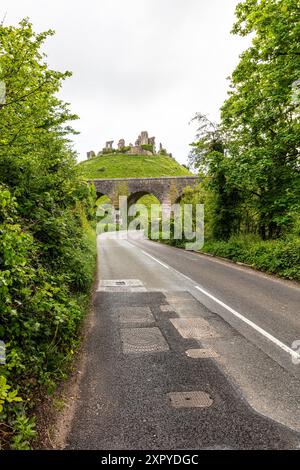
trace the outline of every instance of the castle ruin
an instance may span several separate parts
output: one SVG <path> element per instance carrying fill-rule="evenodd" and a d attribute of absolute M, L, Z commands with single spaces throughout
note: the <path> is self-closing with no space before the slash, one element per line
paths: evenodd
<path fill-rule="evenodd" d="M 130 155 L 144 155 L 148 156 L 155 155 L 156 153 L 155 137 L 149 137 L 148 132 L 146 131 L 142 131 L 136 140 L 134 145 L 130 143 L 127 147 L 124 139 L 119 139 L 117 146 L 117 151 Z M 107 141 L 103 150 L 98 153 L 97 156 L 113 153 L 116 151 L 113 147 L 113 141 Z M 88 160 L 96 156 L 95 152 L 91 151 L 87 152 Z M 159 147 L 159 153 L 167 154 L 160 142 Z"/>

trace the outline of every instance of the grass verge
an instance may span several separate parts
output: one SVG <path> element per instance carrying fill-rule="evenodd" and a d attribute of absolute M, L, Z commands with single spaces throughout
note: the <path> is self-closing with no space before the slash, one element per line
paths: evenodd
<path fill-rule="evenodd" d="M 262 271 L 280 276 L 286 278 L 300 281 L 300 238 L 294 237 L 283 239 L 263 241 L 254 237 L 239 236 L 237 237 L 232 237 L 227 241 L 207 241 L 201 251 L 203 252 L 230 259 L 236 262 L 242 262 Z"/>

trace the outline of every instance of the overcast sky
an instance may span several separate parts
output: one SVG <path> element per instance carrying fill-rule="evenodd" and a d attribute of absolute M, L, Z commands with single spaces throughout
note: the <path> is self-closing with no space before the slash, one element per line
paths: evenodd
<path fill-rule="evenodd" d="M 75 138 L 75 147 L 80 155 L 79 159 L 85 159 L 87 150 L 99 151 L 104 145 L 106 140 L 114 140 L 116 145 L 120 137 L 133 144 L 141 130 L 147 130 L 181 162 L 185 162 L 195 133 L 195 126 L 188 123 L 197 111 L 206 113 L 214 120 L 218 119 L 220 106 L 226 97 L 228 86 L 227 78 L 237 64 L 239 55 L 248 45 L 250 40 L 231 35 L 230 31 L 234 20 L 234 11 L 238 0 L 55 0 L 48 1 L 33 0 L 0 0 L 0 19 L 7 12 L 5 24 L 15 24 L 24 17 L 28 16 L 37 31 L 52 29 L 56 30 L 56 35 L 48 40 L 45 46 L 50 67 L 62 70 L 71 70 L 74 76 L 66 82 L 61 93 L 62 98 L 72 104 L 71 109 L 81 117 L 74 126 L 82 133 Z"/>

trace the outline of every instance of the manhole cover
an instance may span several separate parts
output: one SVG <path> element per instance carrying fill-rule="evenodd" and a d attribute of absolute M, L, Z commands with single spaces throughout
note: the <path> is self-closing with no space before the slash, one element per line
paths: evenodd
<path fill-rule="evenodd" d="M 136 353 L 144 353 L 161 352 L 169 350 L 168 344 L 167 343 L 160 331 L 156 326 L 151 328 L 133 328 L 121 329 L 121 336 L 123 351 L 125 354 Z"/>
<path fill-rule="evenodd" d="M 217 353 L 212 349 L 208 348 L 204 349 L 205 348 L 201 349 L 190 349 L 186 351 L 186 355 L 191 358 L 214 358 L 219 357 Z"/>
<path fill-rule="evenodd" d="M 183 408 L 181 407 L 190 408 L 203 408 L 210 407 L 213 402 L 212 398 L 205 392 L 201 391 L 191 391 L 189 392 L 172 392 L 167 394 L 171 402 L 171 405 L 176 408 Z"/>
<path fill-rule="evenodd" d="M 183 338 L 209 339 L 210 338 L 219 337 L 215 330 L 211 327 L 207 321 L 201 318 L 175 318 L 170 320 L 175 328 L 176 328 Z"/>
<path fill-rule="evenodd" d="M 117 312 L 120 323 L 123 324 L 144 323 L 148 324 L 155 323 L 155 320 L 151 312 L 150 308 L 146 306 L 137 307 L 122 307 L 117 308 Z"/>

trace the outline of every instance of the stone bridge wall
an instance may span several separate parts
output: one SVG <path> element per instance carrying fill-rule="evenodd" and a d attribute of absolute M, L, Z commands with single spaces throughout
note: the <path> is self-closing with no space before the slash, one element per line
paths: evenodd
<path fill-rule="evenodd" d="M 103 179 L 90 180 L 95 186 L 98 197 L 105 195 L 110 198 L 116 209 L 118 208 L 118 200 L 119 196 L 128 196 L 128 205 L 134 203 L 142 196 L 146 194 L 152 194 L 157 197 L 157 198 L 163 206 L 169 206 L 177 201 L 181 196 L 184 190 L 187 186 L 192 187 L 196 186 L 200 181 L 199 177 L 191 176 L 177 176 L 172 177 L 160 177 L 138 178 L 125 178 Z"/>

